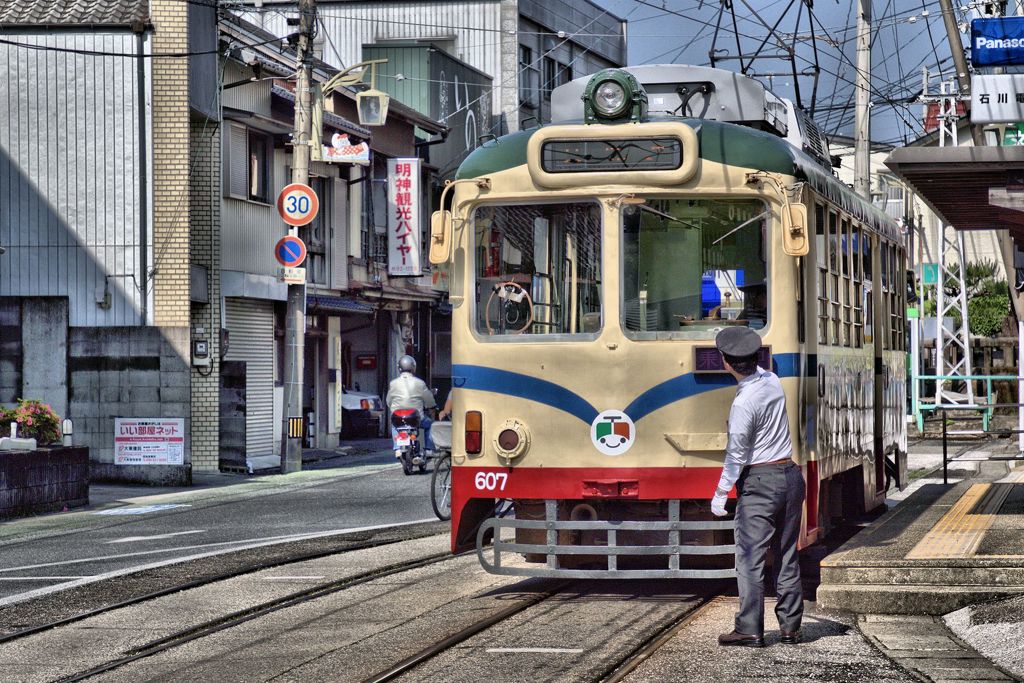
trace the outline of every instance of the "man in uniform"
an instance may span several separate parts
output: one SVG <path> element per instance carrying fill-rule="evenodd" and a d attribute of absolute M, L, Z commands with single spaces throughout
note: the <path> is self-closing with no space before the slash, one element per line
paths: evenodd
<path fill-rule="evenodd" d="M 732 632 L 719 636 L 719 645 L 764 647 L 764 576 L 767 550 L 772 548 L 777 590 L 776 614 L 781 629 L 781 642 L 791 644 L 799 643 L 803 606 L 797 550 L 805 485 L 800 469 L 792 460 L 792 449 L 784 394 L 779 378 L 773 373 L 757 366 L 757 356 L 762 340 L 758 334 L 746 327 L 729 327 L 716 336 L 716 346 L 722 354 L 726 370 L 738 380 L 738 389 L 729 413 L 727 449 L 722 473 L 710 507 L 716 516 L 725 516 L 727 496 L 735 483 L 738 499 L 735 515 L 736 564 L 740 605 Z"/>

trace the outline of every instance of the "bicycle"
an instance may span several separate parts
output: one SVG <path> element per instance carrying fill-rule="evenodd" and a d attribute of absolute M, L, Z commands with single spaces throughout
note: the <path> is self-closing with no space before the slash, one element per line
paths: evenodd
<path fill-rule="evenodd" d="M 436 421 L 430 429 L 435 451 L 433 458 L 434 463 L 431 478 L 431 504 L 435 514 L 440 520 L 445 521 L 449 520 L 451 516 L 451 422 L 443 421 Z"/>

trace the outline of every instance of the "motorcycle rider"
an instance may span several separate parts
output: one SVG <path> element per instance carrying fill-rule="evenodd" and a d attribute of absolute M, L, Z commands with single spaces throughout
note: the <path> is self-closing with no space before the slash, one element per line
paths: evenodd
<path fill-rule="evenodd" d="M 399 409 L 416 409 L 420 415 L 427 457 L 432 455 L 433 445 L 430 434 L 430 426 L 432 422 L 423 412 L 436 407 L 435 398 L 423 380 L 415 375 L 417 365 L 415 359 L 408 355 L 403 355 L 398 362 L 400 373 L 390 384 L 386 399 L 389 411 L 393 412 Z M 391 429 L 396 458 L 400 458 L 400 454 L 395 443 L 397 436 L 397 429 L 392 425 Z"/>

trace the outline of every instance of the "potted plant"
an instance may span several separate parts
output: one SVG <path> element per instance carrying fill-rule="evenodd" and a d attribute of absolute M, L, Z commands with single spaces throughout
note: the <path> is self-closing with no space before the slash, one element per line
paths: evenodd
<path fill-rule="evenodd" d="M 0 518 L 9 518 L 65 509 L 88 504 L 88 447 L 65 447 L 61 445 L 61 420 L 52 407 L 38 400 L 20 399 L 14 408 L 0 409 L 0 434 L 8 435 L 11 422 L 16 424 L 18 437 L 35 439 L 40 449 L 36 451 L 13 450 L 0 452 Z"/>
<path fill-rule="evenodd" d="M 25 399 L 19 399 L 18 405 L 11 409 L 0 409 L 0 431 L 6 432 L 8 425 L 12 422 L 17 423 L 17 436 L 24 438 L 35 438 L 38 445 L 45 445 L 59 443 L 61 438 L 60 418 L 49 405 L 37 400 Z"/>

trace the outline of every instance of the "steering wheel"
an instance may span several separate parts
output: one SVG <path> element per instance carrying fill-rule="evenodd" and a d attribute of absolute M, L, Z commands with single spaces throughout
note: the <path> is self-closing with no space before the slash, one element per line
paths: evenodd
<path fill-rule="evenodd" d="M 491 305 L 497 298 L 501 319 L 506 333 L 515 334 L 520 334 L 527 330 L 533 321 L 533 303 L 527 291 L 518 283 L 511 281 L 506 281 L 494 285 L 488 298 L 485 310 L 485 321 L 489 335 L 496 334 L 491 324 Z"/>

